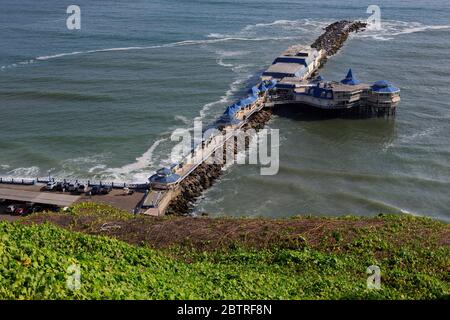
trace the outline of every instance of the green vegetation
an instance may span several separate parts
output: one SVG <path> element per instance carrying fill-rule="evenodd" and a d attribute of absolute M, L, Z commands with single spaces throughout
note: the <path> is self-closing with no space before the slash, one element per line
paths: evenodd
<path fill-rule="evenodd" d="M 383 223 L 381 228 L 342 229 L 330 231 L 315 245 L 310 244 L 308 236 L 298 236 L 296 241 L 288 245 L 276 243 L 270 248 L 253 248 L 237 242 L 232 246 L 205 251 L 186 246 L 179 246 L 157 250 L 145 246 L 134 246 L 113 238 L 84 234 L 61 228 L 49 223 L 32 224 L 0 222 L 0 299 L 7 299 L 425 299 L 448 298 L 450 290 L 450 267 L 449 226 L 430 219 L 405 216 L 382 216 L 374 219 Z M 381 290 L 370 290 L 366 288 L 366 268 L 371 265 L 378 265 L 382 270 Z M 67 269 L 72 263 L 81 267 L 81 289 L 72 291 L 66 287 Z M 83 211 L 95 209 L 87 204 L 72 210 L 72 215 L 83 215 Z M 353 221 L 365 219 L 352 217 L 343 220 Z M 99 210 L 100 218 L 104 220 L 104 210 Z M 323 218 L 324 222 L 342 220 Z M 117 211 L 116 219 L 122 215 Z M 307 220 L 311 218 L 294 218 Z"/>

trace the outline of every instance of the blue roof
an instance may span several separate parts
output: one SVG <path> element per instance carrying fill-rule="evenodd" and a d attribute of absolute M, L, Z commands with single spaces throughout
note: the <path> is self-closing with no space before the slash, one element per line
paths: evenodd
<path fill-rule="evenodd" d="M 265 82 L 261 82 L 258 88 L 259 88 L 260 91 L 266 91 L 267 89 L 267 88 L 264 83 Z"/>
<path fill-rule="evenodd" d="M 238 103 L 241 107 L 246 106 L 254 102 L 257 98 L 254 96 L 250 96 L 246 98 L 239 101 L 239 103 Z"/>
<path fill-rule="evenodd" d="M 149 179 L 150 182 L 163 183 L 173 183 L 180 179 L 180 177 L 178 174 L 172 173 L 171 175 L 162 177 L 156 174 L 151 176 Z"/>
<path fill-rule="evenodd" d="M 164 168 L 159 169 L 156 171 L 157 175 L 162 176 L 167 176 L 172 174 L 172 170 L 166 167 L 162 167 Z"/>
<path fill-rule="evenodd" d="M 266 85 L 267 89 L 271 89 L 275 87 L 277 83 L 278 82 L 274 79 L 272 79 L 268 81 L 265 85 Z"/>
<path fill-rule="evenodd" d="M 295 88 L 295 84 L 287 83 L 278 83 L 276 86 L 277 88 L 282 89 L 288 89 Z"/>
<path fill-rule="evenodd" d="M 347 75 L 346 75 L 345 79 L 341 80 L 341 82 L 342 84 L 353 85 L 359 84 L 361 82 L 358 79 L 354 78 L 352 72 L 351 67 L 348 71 Z"/>
<path fill-rule="evenodd" d="M 316 81 L 322 81 L 325 79 L 320 75 L 319 75 L 313 80 Z"/>
<path fill-rule="evenodd" d="M 307 64 L 306 59 L 301 57 L 295 56 L 279 56 L 281 57 L 277 57 L 274 61 L 273 64 L 278 63 L 292 63 L 301 64 L 305 66 L 306 68 Z"/>
<path fill-rule="evenodd" d="M 373 85 L 374 87 L 378 87 L 382 88 L 383 87 L 387 87 L 391 86 L 391 83 L 389 81 L 385 80 L 378 80 L 380 81 L 376 81 Z"/>
<path fill-rule="evenodd" d="M 234 116 L 234 115 L 241 107 L 241 106 L 237 104 L 234 104 L 228 107 L 227 108 L 224 113 L 224 115 L 229 115 Z"/>
<path fill-rule="evenodd" d="M 372 85 L 372 90 L 376 92 L 385 93 L 391 93 L 400 91 L 400 89 L 394 86 L 389 82 L 385 80 L 381 80 L 376 82 Z"/>
<path fill-rule="evenodd" d="M 249 92 L 253 95 L 256 96 L 258 95 L 260 91 L 258 87 L 259 86 L 253 86 L 250 90 Z"/>

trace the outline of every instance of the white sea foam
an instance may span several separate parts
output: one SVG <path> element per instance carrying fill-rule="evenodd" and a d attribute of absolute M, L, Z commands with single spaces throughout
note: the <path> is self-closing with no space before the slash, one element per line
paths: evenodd
<path fill-rule="evenodd" d="M 360 38 L 369 38 L 374 40 L 383 41 L 388 41 L 393 39 L 397 36 L 415 33 L 422 32 L 437 30 L 443 30 L 450 29 L 450 25 L 425 25 L 421 23 L 417 22 L 409 22 L 393 20 L 386 20 L 381 22 L 381 28 L 377 30 L 374 26 L 370 25 L 368 27 L 364 32 L 360 32 L 352 35 L 353 37 Z"/>
<path fill-rule="evenodd" d="M 225 59 L 232 58 L 249 54 L 249 51 L 234 51 L 220 50 L 216 50 L 215 53 L 219 56 L 216 60 L 217 64 L 219 65 L 228 68 L 232 68 L 236 65 L 232 63 L 228 63 L 224 62 Z"/>
<path fill-rule="evenodd" d="M 188 40 L 182 41 L 159 45 L 147 46 L 121 47 L 99 49 L 82 51 L 78 51 L 48 55 L 39 56 L 33 59 L 28 60 L 15 63 L 8 65 L 1 66 L 0 70 L 3 71 L 7 69 L 13 68 L 18 66 L 18 64 L 22 65 L 35 63 L 41 61 L 46 61 L 66 57 L 99 53 L 106 52 L 126 51 L 145 50 L 176 47 L 185 46 L 200 45 L 211 44 L 230 41 L 260 41 L 273 40 L 273 38 L 256 38 L 234 37 L 221 37 L 216 39 L 194 40 Z"/>
<path fill-rule="evenodd" d="M 176 115 L 175 114 L 174 119 L 182 122 L 185 124 L 190 124 L 193 122 L 186 117 L 181 115 Z"/>
<path fill-rule="evenodd" d="M 28 178 L 32 177 L 36 177 L 40 174 L 40 170 L 39 167 L 35 166 L 30 166 L 32 167 L 22 167 L 16 168 L 7 172 L 6 175 L 8 177 L 17 178 L 21 178 L 28 177 Z"/>
<path fill-rule="evenodd" d="M 301 19 L 297 20 L 278 20 L 271 22 L 248 25 L 234 33 L 229 34 L 211 33 L 207 37 L 217 39 L 231 37 L 244 37 L 268 40 L 284 40 L 297 39 L 310 33 L 319 33 L 322 29 L 324 27 L 330 23 L 331 21 L 307 19 Z"/>
<path fill-rule="evenodd" d="M 96 165 L 90 168 L 88 171 L 90 173 L 102 172 L 106 167 L 106 165 L 102 164 L 98 164 L 100 165 Z"/>
<path fill-rule="evenodd" d="M 118 168 L 109 168 L 103 171 L 102 174 L 117 180 L 123 180 L 135 182 L 145 182 L 148 177 L 148 173 L 153 169 L 155 165 L 154 160 L 154 153 L 157 148 L 160 144 L 169 139 L 165 138 L 160 138 L 153 143 L 148 150 L 147 150 L 139 157 L 135 159 L 135 162 L 128 164 Z"/>
<path fill-rule="evenodd" d="M 399 141 L 403 143 L 415 142 L 419 142 L 421 139 L 428 138 L 439 132 L 440 132 L 441 128 L 436 126 L 432 127 L 430 127 L 420 131 L 414 133 L 410 135 L 403 135 L 399 137 Z"/>

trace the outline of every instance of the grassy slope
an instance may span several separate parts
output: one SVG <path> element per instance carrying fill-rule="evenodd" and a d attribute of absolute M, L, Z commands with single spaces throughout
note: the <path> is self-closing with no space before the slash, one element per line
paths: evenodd
<path fill-rule="evenodd" d="M 157 250 L 144 246 L 134 246 L 109 237 L 88 235 L 61 228 L 49 223 L 27 225 L 22 223 L 0 222 L 0 298 L 5 299 L 82 299 L 86 298 L 131 299 L 291 299 L 389 298 L 410 299 L 448 298 L 450 290 L 450 248 L 448 242 L 449 226 L 429 219 L 406 216 L 382 216 L 374 219 L 383 222 L 382 227 L 352 230 L 353 237 L 348 237 L 344 229 L 327 233 L 319 244 L 309 245 L 307 236 L 295 244 L 275 243 L 272 247 L 258 248 L 237 243 L 232 246 L 205 251 L 185 246 L 179 246 Z M 382 290 L 366 290 L 366 268 L 374 264 L 380 266 L 382 274 Z M 66 270 L 74 262 L 81 267 L 81 289 L 73 291 L 66 289 Z M 344 220 L 323 218 L 323 223 Z M 348 218 L 343 221 L 365 220 L 363 218 Z M 302 221 L 309 218 L 296 218 Z"/>

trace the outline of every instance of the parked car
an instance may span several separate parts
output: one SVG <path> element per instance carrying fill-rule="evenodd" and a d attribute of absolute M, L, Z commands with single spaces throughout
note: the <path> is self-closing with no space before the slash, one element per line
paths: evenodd
<path fill-rule="evenodd" d="M 18 206 L 17 204 L 12 204 L 8 206 L 7 205 L 6 212 L 7 213 L 14 213 Z"/>
<path fill-rule="evenodd" d="M 68 191 L 70 183 L 68 182 L 62 182 L 61 185 L 61 191 L 65 192 Z"/>
<path fill-rule="evenodd" d="M 29 213 L 34 213 L 43 211 L 43 208 L 40 206 L 34 206 L 32 207 L 31 207 L 29 211 L 31 212 Z"/>
<path fill-rule="evenodd" d="M 89 193 L 90 195 L 105 194 L 109 194 L 107 193 L 111 192 L 112 188 L 111 186 L 104 186 L 106 185 L 100 186 L 96 185 L 92 187 Z"/>
<path fill-rule="evenodd" d="M 101 186 L 100 191 L 101 194 L 107 194 L 112 191 L 112 187 L 110 186 Z"/>
<path fill-rule="evenodd" d="M 67 187 L 67 191 L 72 192 L 74 192 L 78 190 L 78 183 L 69 183 Z"/>
<path fill-rule="evenodd" d="M 25 206 L 20 206 L 16 208 L 13 213 L 15 215 L 27 215 L 25 214 L 29 213 L 29 209 Z"/>
<path fill-rule="evenodd" d="M 127 187 L 126 187 L 124 188 L 123 189 L 124 195 L 132 195 L 134 192 L 134 190 Z"/>
<path fill-rule="evenodd" d="M 49 181 L 45 187 L 46 190 L 52 191 L 56 190 L 57 184 L 57 182 L 51 181 L 50 182 Z"/>
<path fill-rule="evenodd" d="M 99 191 L 100 187 L 95 185 L 96 186 L 93 186 L 89 192 L 89 195 L 95 195 L 99 194 Z"/>

